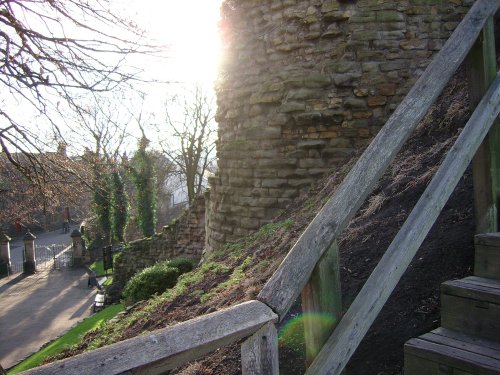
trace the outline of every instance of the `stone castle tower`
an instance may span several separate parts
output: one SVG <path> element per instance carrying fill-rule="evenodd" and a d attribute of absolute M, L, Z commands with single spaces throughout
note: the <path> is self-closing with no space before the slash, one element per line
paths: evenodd
<path fill-rule="evenodd" d="M 225 56 L 217 89 L 219 134 L 217 148 L 219 173 L 210 180 L 211 188 L 207 209 L 207 251 L 249 233 L 268 222 L 316 179 L 335 166 L 355 149 L 365 144 L 376 134 L 431 60 L 434 53 L 439 50 L 472 4 L 472 0 L 227 0 L 223 3 L 221 28 L 225 46 Z"/>

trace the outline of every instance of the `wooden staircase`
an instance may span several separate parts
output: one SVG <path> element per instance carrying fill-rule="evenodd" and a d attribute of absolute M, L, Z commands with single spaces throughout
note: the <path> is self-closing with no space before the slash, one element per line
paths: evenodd
<path fill-rule="evenodd" d="M 454 280 L 443 283 L 441 289 L 441 327 L 418 338 L 409 340 L 405 345 L 405 375 L 437 374 L 452 374 L 456 375 L 473 374 L 481 375 L 486 374 L 500 374 L 500 232 L 476 235 L 475 242 L 476 254 L 475 258 L 474 275 L 460 280 Z"/>

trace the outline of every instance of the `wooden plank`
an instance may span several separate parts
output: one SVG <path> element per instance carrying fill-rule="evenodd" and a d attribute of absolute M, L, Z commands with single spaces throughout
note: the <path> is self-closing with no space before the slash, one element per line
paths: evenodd
<path fill-rule="evenodd" d="M 500 305 L 495 304 L 485 301 L 478 301 L 473 299 L 444 294 L 441 297 L 442 306 L 441 311 L 441 325 L 446 328 L 458 331 L 467 334 L 473 335 L 491 340 L 497 340 L 500 336 Z"/>
<path fill-rule="evenodd" d="M 446 365 L 440 364 L 436 362 L 430 361 L 411 354 L 405 354 L 404 363 L 404 375 L 443 375 L 447 374 L 458 375 L 477 375 L 470 372 L 454 369 Z"/>
<path fill-rule="evenodd" d="M 333 334 L 329 339 L 316 359 L 308 370 L 306 374 L 339 374 L 357 347 L 385 303 L 414 256 L 448 199 L 493 122 L 500 112 L 500 74 L 492 85 L 483 99 L 480 103 L 455 143 L 448 153 L 443 163 L 415 206 L 408 218 L 343 318 Z"/>
<path fill-rule="evenodd" d="M 340 320 L 342 312 L 342 305 L 338 246 L 336 240 L 322 257 L 316 266 L 309 281 L 306 285 L 302 292 L 302 306 L 304 326 L 304 334 L 306 349 L 306 364 L 310 365 Z"/>
<path fill-rule="evenodd" d="M 489 349 L 500 352 L 500 342 L 481 338 L 465 334 L 452 330 L 447 329 L 442 327 L 440 327 L 430 332 L 437 335 L 445 336 L 451 338 L 474 345 L 476 345 L 484 348 Z"/>
<path fill-rule="evenodd" d="M 332 197 L 313 220 L 259 294 L 257 298 L 272 308 L 283 319 L 287 311 L 303 289 L 320 257 L 343 230 L 357 211 L 406 140 L 430 107 L 465 57 L 477 38 L 487 19 L 491 15 L 500 7 L 498 0 L 478 0 L 473 6 L 447 42 L 366 150 Z"/>
<path fill-rule="evenodd" d="M 484 245 L 476 244 L 475 249 L 474 274 L 481 277 L 488 278 L 500 279 L 500 246 L 488 246 Z"/>
<path fill-rule="evenodd" d="M 418 338 L 408 341 L 405 345 L 405 361 L 408 356 L 414 356 L 420 359 L 417 365 L 422 366 L 428 361 L 438 364 L 440 368 L 447 370 L 454 374 L 458 372 L 452 370 L 458 369 L 472 374 L 483 375 L 496 375 L 500 374 L 500 360 L 467 351 L 432 342 Z M 406 370 L 408 366 L 405 366 L 405 374 L 407 374 Z M 444 372 L 435 372 L 435 374 L 440 374 Z M 408 373 L 411 374 L 410 370 Z"/>
<path fill-rule="evenodd" d="M 467 277 L 459 280 L 472 284 L 482 285 L 486 287 L 496 289 L 500 289 L 500 280 L 498 280 L 486 278 L 475 276 L 469 276 Z"/>
<path fill-rule="evenodd" d="M 276 328 L 274 323 L 267 323 L 258 331 L 247 339 L 241 346 L 241 353 L 242 375 L 279 375 L 278 338 Z"/>
<path fill-rule="evenodd" d="M 491 233 L 485 233 L 477 234 L 475 237 L 475 244 L 477 245 L 496 246 L 500 247 L 500 232 L 493 232 Z"/>
<path fill-rule="evenodd" d="M 63 375 L 104 374 L 117 374 L 128 371 L 144 374 L 160 374 L 166 371 L 198 358 L 222 346 L 229 344 L 254 333 L 267 323 L 277 321 L 277 316 L 267 306 L 257 301 L 250 301 L 229 308 L 206 315 L 169 327 L 155 331 L 147 335 L 137 337 L 120 342 L 86 353 L 27 371 L 25 374 L 54 374 Z"/>
<path fill-rule="evenodd" d="M 485 140 L 478 150 L 472 162 L 473 169 L 474 203 L 476 226 L 476 233 L 492 232 L 498 230 L 498 205 L 500 182 L 500 163 L 498 159 L 500 155 L 500 127 L 498 123 L 493 126 Z M 496 60 L 494 26 L 494 20 L 492 15 L 488 20 L 480 36 L 468 55 L 467 62 L 469 81 L 469 97 L 472 109 L 477 105 L 496 75 Z"/>
<path fill-rule="evenodd" d="M 474 299 L 480 301 L 487 301 L 496 304 L 500 306 L 500 281 L 476 277 L 468 277 L 463 279 L 446 281 L 441 286 L 441 290 L 442 294 L 457 296 L 465 298 Z"/>
<path fill-rule="evenodd" d="M 446 345 L 451 348 L 455 348 L 473 353 L 478 354 L 482 356 L 491 358 L 500 361 L 500 351 L 479 345 L 476 343 L 471 343 L 471 340 L 463 340 L 441 334 L 437 334 L 433 332 L 430 332 L 419 337 L 419 339 L 425 340 L 431 342 L 442 345 Z M 451 329 L 446 331 L 451 332 Z M 470 338 L 475 337 L 473 336 L 469 336 Z"/>

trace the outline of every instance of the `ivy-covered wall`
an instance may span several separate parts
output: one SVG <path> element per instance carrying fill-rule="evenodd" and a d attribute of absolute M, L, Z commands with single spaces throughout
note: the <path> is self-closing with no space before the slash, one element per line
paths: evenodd
<path fill-rule="evenodd" d="M 202 195 L 194 199 L 190 207 L 178 219 L 174 220 L 170 225 L 164 226 L 161 232 L 155 234 L 151 237 L 134 241 L 128 244 L 123 251 L 121 256 L 117 258 L 114 267 L 114 272 L 113 283 L 123 286 L 137 272 L 160 261 L 183 257 L 200 260 L 205 243 L 205 199 Z"/>

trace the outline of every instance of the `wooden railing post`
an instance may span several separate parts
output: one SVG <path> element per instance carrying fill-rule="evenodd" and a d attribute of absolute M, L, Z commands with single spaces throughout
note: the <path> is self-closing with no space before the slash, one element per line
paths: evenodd
<path fill-rule="evenodd" d="M 476 224 L 476 233 L 498 232 L 498 204 L 500 197 L 500 125 L 497 121 L 492 127 L 488 135 L 478 150 L 472 162 L 473 170 L 474 200 Z M 493 15 L 486 23 L 477 41 L 469 53 L 467 61 L 470 106 L 474 109 L 496 76 L 497 70 L 495 46 L 494 23 Z"/>
<path fill-rule="evenodd" d="M 320 351 L 324 344 L 330 336 L 341 317 L 342 309 L 339 258 L 337 241 L 335 241 L 326 252 L 325 252 L 313 271 L 310 279 L 302 291 L 302 305 L 304 328 L 304 333 L 306 348 L 306 365 L 309 366 Z"/>
<path fill-rule="evenodd" d="M 266 324 L 258 331 L 242 343 L 241 348 L 241 355 L 242 375 L 279 375 L 278 338 L 275 323 L 271 322 Z"/>

